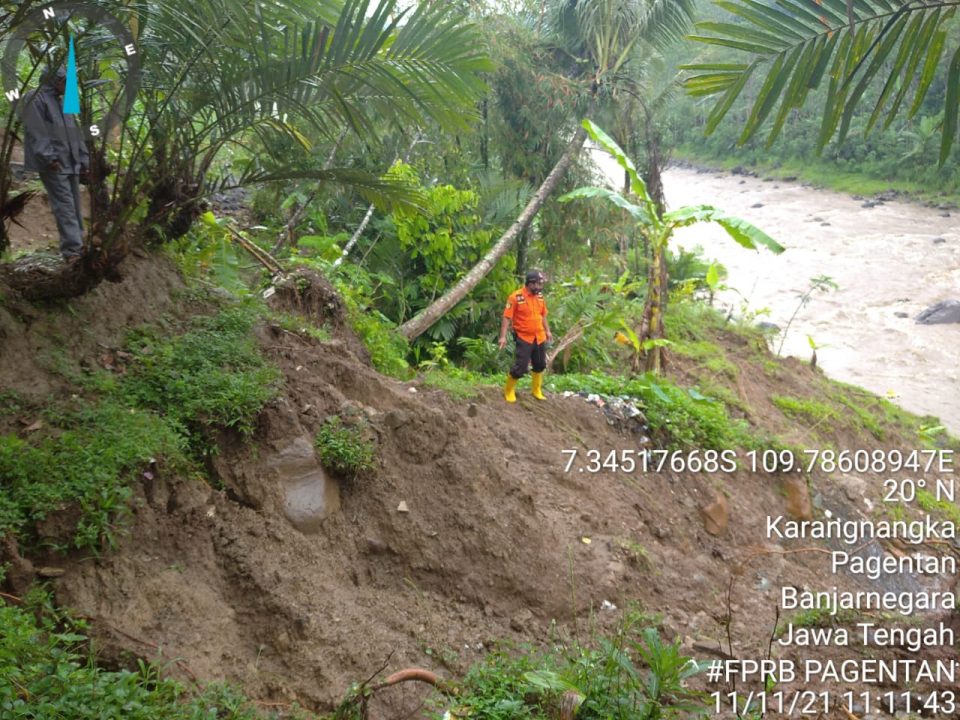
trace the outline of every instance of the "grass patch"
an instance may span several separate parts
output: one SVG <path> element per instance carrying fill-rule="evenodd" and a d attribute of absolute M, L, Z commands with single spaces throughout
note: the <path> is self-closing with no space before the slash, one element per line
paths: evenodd
<path fill-rule="evenodd" d="M 724 357 L 716 357 L 706 360 L 703 364 L 704 368 L 715 375 L 721 375 L 735 381 L 739 375 L 739 370 L 736 365 L 731 362 Z"/>
<path fill-rule="evenodd" d="M 673 302 L 668 305 L 664 318 L 664 327 L 666 337 L 675 343 L 694 343 L 707 341 L 716 336 L 718 331 L 729 327 L 723 314 L 704 302 L 688 302 Z"/>
<path fill-rule="evenodd" d="M 29 443 L 13 435 L 0 435 L 0 475 L 4 480 L 0 493 L 0 536 L 9 533 L 17 537 L 50 513 L 71 504 L 77 505 L 81 510 L 73 541 L 76 547 L 96 550 L 104 544 L 114 547 L 118 524 L 126 513 L 133 486 L 143 469 L 152 459 L 164 457 L 173 466 L 186 466 L 184 437 L 154 413 L 135 410 L 110 399 L 94 405 L 78 399 L 69 406 L 48 409 L 44 416 L 49 425 L 45 435 Z"/>
<path fill-rule="evenodd" d="M 881 400 L 864 392 L 859 393 L 859 397 L 856 401 L 843 392 L 831 393 L 832 399 L 852 412 L 852 418 L 857 427 L 867 432 L 878 440 L 884 440 L 886 435 L 885 430 L 878 418 L 884 417 L 883 409 Z"/>
<path fill-rule="evenodd" d="M 808 430 L 819 429 L 830 433 L 834 428 L 834 422 L 839 419 L 839 412 L 833 405 L 808 399 L 776 395 L 770 397 L 772 403 L 788 417 L 809 424 Z"/>
<path fill-rule="evenodd" d="M 955 524 L 960 526 L 960 508 L 956 503 L 943 499 L 938 499 L 934 493 L 925 489 L 918 489 L 916 492 L 916 501 L 919 507 L 928 513 L 937 514 Z"/>
<path fill-rule="evenodd" d="M 364 428 L 360 426 L 345 426 L 338 416 L 327 421 L 320 429 L 315 438 L 315 445 L 324 466 L 346 477 L 354 477 L 374 469 L 375 465 L 376 449 L 374 443 L 364 437 Z"/>
<path fill-rule="evenodd" d="M 829 606 L 824 604 L 817 608 L 802 611 L 792 616 L 787 622 L 798 628 L 825 628 L 851 624 L 857 621 L 862 615 L 859 611 L 851 609 L 840 609 L 833 615 Z M 784 634 L 786 627 L 778 628 L 776 635 L 779 639 Z"/>
<path fill-rule="evenodd" d="M 706 396 L 711 397 L 725 404 L 728 408 L 735 408 L 744 413 L 750 414 L 752 410 L 733 390 L 726 386 L 708 380 L 701 382 L 701 390 Z"/>
<path fill-rule="evenodd" d="M 476 398 L 483 387 L 495 386 L 501 384 L 504 379 L 499 376 L 493 376 L 477 373 L 466 369 L 453 366 L 448 366 L 441 368 L 430 368 L 421 373 L 420 377 L 425 385 L 443 390 L 453 398 L 463 400 Z"/>
<path fill-rule="evenodd" d="M 239 306 L 222 310 L 216 314 L 194 318 L 188 331 L 179 336 L 167 337 L 159 327 L 146 328 L 132 334 L 127 343 L 128 350 L 135 355 L 136 361 L 121 386 L 121 393 L 128 403 L 154 410 L 176 425 L 186 428 L 189 435 L 214 425 L 233 428 L 248 436 L 252 431 L 255 418 L 266 402 L 276 395 L 280 372 L 265 361 L 251 332 L 257 317 L 250 306 Z"/>
<path fill-rule="evenodd" d="M 271 319 L 279 325 L 282 329 L 294 334 L 311 338 L 320 342 L 329 342 L 334 338 L 326 325 L 317 326 L 311 323 L 302 317 L 291 313 L 283 312 L 275 312 L 270 315 Z"/>

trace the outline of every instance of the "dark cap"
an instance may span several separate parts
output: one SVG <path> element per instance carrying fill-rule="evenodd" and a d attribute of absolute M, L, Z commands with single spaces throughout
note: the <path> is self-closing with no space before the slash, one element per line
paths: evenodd
<path fill-rule="evenodd" d="M 525 283 L 528 284 L 534 283 L 540 281 L 545 281 L 546 277 L 544 273 L 538 270 L 529 270 L 526 275 Z"/>
<path fill-rule="evenodd" d="M 66 79 L 67 73 L 66 68 L 62 65 L 57 66 L 48 66 L 45 71 L 42 77 L 42 82 L 44 82 L 52 84 L 58 81 Z"/>

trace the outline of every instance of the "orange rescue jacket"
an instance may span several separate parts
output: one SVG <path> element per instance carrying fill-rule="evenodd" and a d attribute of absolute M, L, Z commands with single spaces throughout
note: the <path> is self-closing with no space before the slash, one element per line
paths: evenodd
<path fill-rule="evenodd" d="M 546 304 L 542 294 L 531 293 L 525 285 L 509 295 L 506 304 L 503 316 L 511 319 L 514 331 L 521 340 L 530 343 L 536 342 L 543 344 L 546 340 L 546 334 L 543 319 L 547 314 Z"/>

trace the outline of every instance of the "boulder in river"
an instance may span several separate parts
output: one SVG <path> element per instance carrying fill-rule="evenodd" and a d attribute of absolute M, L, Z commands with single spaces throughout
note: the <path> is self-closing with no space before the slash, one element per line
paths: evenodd
<path fill-rule="evenodd" d="M 918 324 L 937 324 L 960 323 L 960 301 L 953 299 L 949 299 L 937 303 L 927 308 L 917 315 L 915 319 Z"/>

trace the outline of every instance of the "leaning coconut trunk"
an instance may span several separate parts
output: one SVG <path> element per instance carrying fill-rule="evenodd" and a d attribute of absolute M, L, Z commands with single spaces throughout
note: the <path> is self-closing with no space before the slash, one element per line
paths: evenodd
<path fill-rule="evenodd" d="M 427 330 L 469 293 L 493 268 L 500 259 L 509 251 L 520 236 L 530 224 L 541 207 L 557 188 L 570 166 L 577 157 L 587 138 L 587 132 L 582 128 L 578 128 L 561 157 L 517 219 L 478 263 L 452 288 L 441 297 L 410 320 L 399 327 L 399 332 L 409 340 L 414 340 Z"/>

